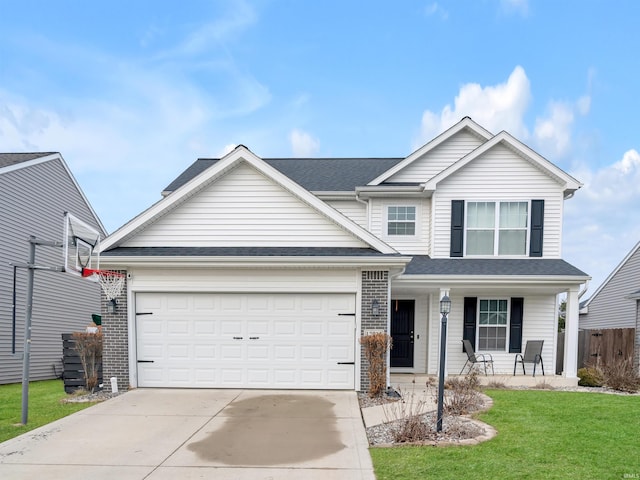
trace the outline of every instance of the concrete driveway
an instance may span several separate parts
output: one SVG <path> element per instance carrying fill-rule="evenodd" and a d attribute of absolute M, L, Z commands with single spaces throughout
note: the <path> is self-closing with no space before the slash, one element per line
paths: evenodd
<path fill-rule="evenodd" d="M 188 479 L 337 479 L 375 479 L 366 436 L 355 392 L 330 391 L 187 390 L 177 389 L 137 389 L 0 444 L 0 479 L 11 479 L 147 479 L 151 480 Z"/>

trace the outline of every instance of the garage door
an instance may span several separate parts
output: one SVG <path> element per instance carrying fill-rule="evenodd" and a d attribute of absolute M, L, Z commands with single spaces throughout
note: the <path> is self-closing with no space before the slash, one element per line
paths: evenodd
<path fill-rule="evenodd" d="M 137 293 L 136 298 L 136 322 L 138 383 L 140 387 L 263 388 L 337 389 L 355 389 L 355 296 L 351 294 L 237 294 Z"/>

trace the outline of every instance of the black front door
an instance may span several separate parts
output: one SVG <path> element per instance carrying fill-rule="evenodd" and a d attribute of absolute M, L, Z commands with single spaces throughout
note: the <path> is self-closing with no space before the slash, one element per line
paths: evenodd
<path fill-rule="evenodd" d="M 391 335 L 393 340 L 393 344 L 390 355 L 391 367 L 413 367 L 414 349 L 414 324 L 415 300 L 391 300 Z"/>

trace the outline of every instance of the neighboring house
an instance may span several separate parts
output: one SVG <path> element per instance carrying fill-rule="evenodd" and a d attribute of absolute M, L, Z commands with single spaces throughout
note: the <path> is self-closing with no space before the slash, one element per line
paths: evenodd
<path fill-rule="evenodd" d="M 589 299 L 581 304 L 579 323 L 579 327 L 586 330 L 593 329 L 636 328 L 635 347 L 635 365 L 640 366 L 640 243 L 639 241 L 620 263 L 605 280 Z"/>
<path fill-rule="evenodd" d="M 582 184 L 504 131 L 494 136 L 469 118 L 464 119 L 405 158 L 262 159 L 242 145 L 221 159 L 199 159 L 164 190 L 164 198 L 115 232 L 102 243 L 101 265 L 127 272 L 127 290 L 119 299 L 118 313 L 105 316 L 105 377 L 117 376 L 120 387 L 324 388 L 366 390 L 368 381 L 359 338 L 371 331 L 390 331 L 395 345 L 390 355 L 391 372 L 437 373 L 439 352 L 439 300 L 446 292 L 453 302 L 448 324 L 447 370 L 456 375 L 465 363 L 461 339 L 468 338 L 478 351 L 492 353 L 497 373 L 512 373 L 515 353 L 523 351 L 527 339 L 545 340 L 543 354 L 546 369 L 554 371 L 556 357 L 558 293 L 567 295 L 567 333 L 564 375 L 570 384 L 576 377 L 578 319 L 578 292 L 589 276 L 561 259 L 562 205 Z"/>
<path fill-rule="evenodd" d="M 30 237 L 35 236 L 38 240 L 62 242 L 63 236 L 63 215 L 66 210 L 105 233 L 103 226 L 59 153 L 0 153 L 0 264 L 0 384 L 19 382 L 22 380 L 27 268 L 16 268 L 15 307 L 16 333 L 15 354 L 12 353 L 14 274 L 13 264 L 26 265 L 29 259 Z M 62 373 L 62 345 L 61 334 L 85 329 L 86 325 L 91 322 L 91 314 L 100 312 L 100 290 L 97 284 L 56 272 L 36 269 L 35 274 L 32 319 L 32 332 L 30 380 L 54 379 Z M 37 246 L 36 251 L 36 265 L 48 267 L 59 267 L 63 265 L 63 252 L 61 247 Z"/>

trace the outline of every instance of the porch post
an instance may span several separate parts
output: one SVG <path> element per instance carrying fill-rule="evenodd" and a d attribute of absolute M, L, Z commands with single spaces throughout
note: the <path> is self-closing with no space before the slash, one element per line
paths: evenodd
<path fill-rule="evenodd" d="M 438 310 L 438 315 L 437 313 L 436 318 L 440 319 L 439 307 L 440 303 L 438 302 L 445 296 L 450 296 L 448 288 L 441 288 L 439 296 L 436 301 L 436 306 Z M 445 348 L 444 372 L 444 376 L 448 378 L 448 350 L 449 349 Z M 442 338 L 442 322 L 438 320 L 439 326 L 439 337 L 437 338 Z M 438 354 L 438 358 L 442 358 L 439 350 Z M 448 321 L 447 323 L 447 335 L 448 333 Z M 439 365 L 437 369 L 440 369 Z"/>
<path fill-rule="evenodd" d="M 577 379 L 578 336 L 579 308 L 578 289 L 580 287 L 576 286 L 570 288 L 567 293 L 566 306 L 565 333 L 564 364 L 563 377 L 568 378 Z"/>

